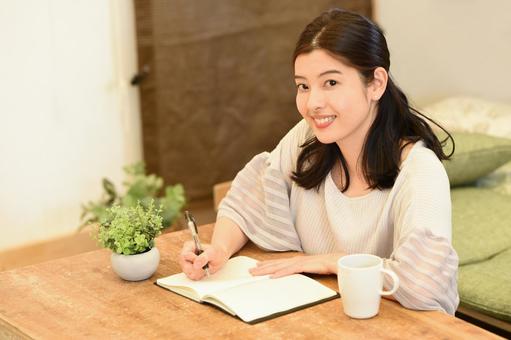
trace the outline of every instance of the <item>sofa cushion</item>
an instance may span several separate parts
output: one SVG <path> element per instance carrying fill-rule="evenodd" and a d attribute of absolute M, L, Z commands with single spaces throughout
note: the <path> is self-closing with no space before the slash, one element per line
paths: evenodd
<path fill-rule="evenodd" d="M 477 133 L 459 132 L 451 132 L 455 142 L 455 152 L 451 159 L 443 162 L 445 167 L 450 181 L 451 187 L 473 183 L 478 179 L 492 172 L 499 167 L 511 160 L 511 139 L 492 136 Z M 452 149 L 452 144 L 448 142 L 444 149 L 445 153 L 450 153 Z M 445 134 L 438 132 L 439 137 L 442 138 Z"/>
<path fill-rule="evenodd" d="M 511 248 L 498 254 L 492 258 L 483 262 L 465 265 L 459 268 L 458 289 L 462 305 L 503 320 L 511 322 L 511 272 L 510 268 L 511 258 Z"/>
<path fill-rule="evenodd" d="M 453 232 L 453 245 L 458 254 L 461 265 L 483 261 L 507 249 L 511 249 L 511 197 L 485 188 L 466 187 L 464 188 L 451 189 Z"/>
<path fill-rule="evenodd" d="M 422 108 L 421 112 L 432 118 L 439 123 L 449 131 L 456 131 L 473 132 L 499 137 L 511 138 L 511 105 L 507 103 L 485 100 L 480 98 L 461 96 L 455 96 L 446 98 Z M 500 167 L 495 171 L 486 176 L 482 177 L 477 181 L 476 185 L 491 188 L 497 192 L 511 194 L 511 161 L 504 166 Z"/>

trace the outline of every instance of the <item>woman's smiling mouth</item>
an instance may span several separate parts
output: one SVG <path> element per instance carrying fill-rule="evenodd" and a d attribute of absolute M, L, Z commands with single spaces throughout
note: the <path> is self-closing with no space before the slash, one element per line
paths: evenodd
<path fill-rule="evenodd" d="M 318 116 L 312 117 L 316 127 L 321 129 L 324 128 L 328 127 L 336 118 L 335 114 L 331 116 Z"/>

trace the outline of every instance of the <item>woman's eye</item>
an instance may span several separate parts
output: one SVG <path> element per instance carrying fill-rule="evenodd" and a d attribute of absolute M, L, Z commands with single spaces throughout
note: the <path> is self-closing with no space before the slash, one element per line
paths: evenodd
<path fill-rule="evenodd" d="M 302 83 L 298 84 L 296 86 L 299 91 L 306 91 L 308 89 L 307 85 L 306 85 Z"/>
<path fill-rule="evenodd" d="M 327 80 L 326 83 L 327 86 L 331 87 L 336 85 L 337 83 L 337 81 L 333 80 Z"/>

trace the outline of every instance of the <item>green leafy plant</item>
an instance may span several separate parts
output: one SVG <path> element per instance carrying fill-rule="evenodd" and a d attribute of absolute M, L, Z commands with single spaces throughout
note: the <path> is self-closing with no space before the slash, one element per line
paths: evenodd
<path fill-rule="evenodd" d="M 131 255 L 143 253 L 154 247 L 154 239 L 161 233 L 163 218 L 161 215 L 162 209 L 156 208 L 153 199 L 146 208 L 139 202 L 134 206 L 121 206 L 115 205 L 111 208 L 107 208 L 104 216 L 100 223 L 97 237 L 99 242 L 103 247 L 108 248 L 116 253 L 126 255 Z"/>
<path fill-rule="evenodd" d="M 125 195 L 120 195 L 117 191 L 114 184 L 105 177 L 102 181 L 104 192 L 101 199 L 96 202 L 89 202 L 82 206 L 82 212 L 81 219 L 82 223 L 81 228 L 92 223 L 97 223 L 108 216 L 107 209 L 116 205 L 124 207 L 131 207 L 136 206 L 139 202 L 144 208 L 148 208 L 150 202 L 154 201 L 157 208 L 161 209 L 161 214 L 163 218 L 163 227 L 168 227 L 180 216 L 181 210 L 186 202 L 184 189 L 182 185 L 178 184 L 171 186 L 166 186 L 162 191 L 163 183 L 163 179 L 153 174 L 147 175 L 146 174 L 144 161 L 123 167 L 128 179 L 123 184 L 125 191 Z M 163 196 L 157 196 L 163 191 Z"/>

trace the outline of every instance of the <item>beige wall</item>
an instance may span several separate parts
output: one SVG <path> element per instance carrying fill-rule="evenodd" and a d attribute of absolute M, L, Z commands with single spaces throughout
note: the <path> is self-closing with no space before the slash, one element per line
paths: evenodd
<path fill-rule="evenodd" d="M 374 0 L 374 18 L 384 29 L 390 47 L 391 55 L 391 73 L 400 85 L 416 104 L 421 105 L 452 95 L 467 95 L 511 103 L 511 1 L 505 0 Z"/>
<path fill-rule="evenodd" d="M 136 65 L 133 4 L 129 0 L 81 0 L 77 1 L 57 0 L 0 1 L 0 40 L 2 47 L 0 62 L 2 66 L 0 86 L 0 151 L 0 250 L 55 237 L 73 232 L 78 228 L 81 203 L 99 198 L 101 178 L 106 175 L 119 185 L 123 176 L 121 168 L 125 164 L 141 159 L 141 139 L 138 97 L 137 90 L 129 85 L 129 80 L 135 71 Z"/>

